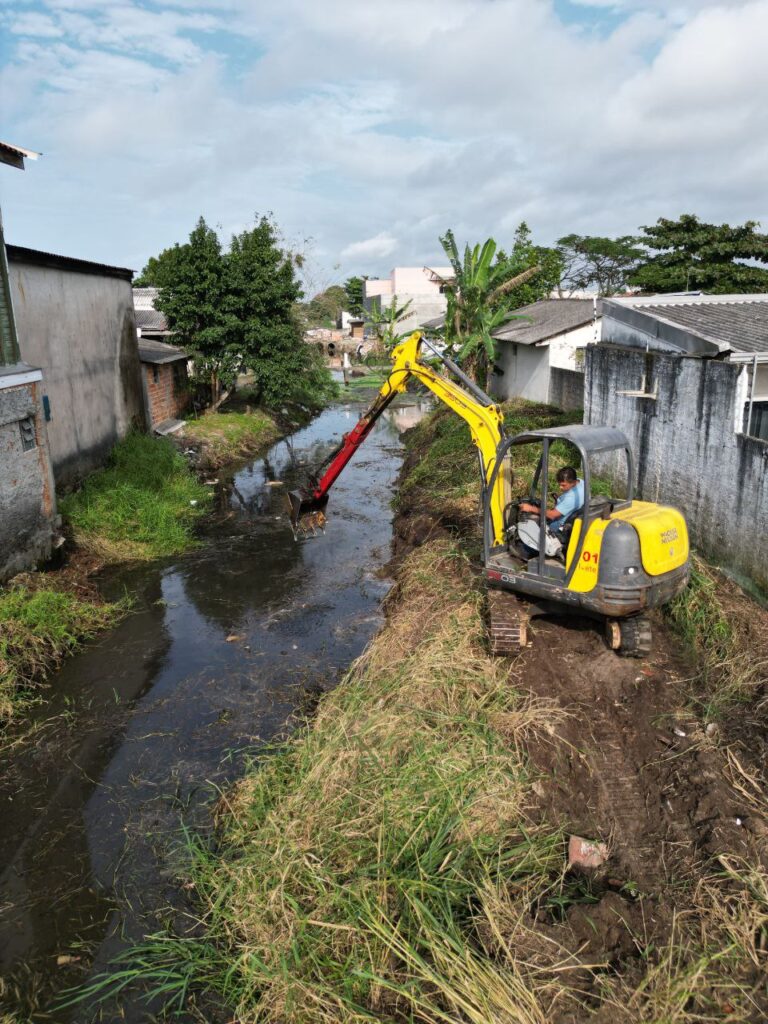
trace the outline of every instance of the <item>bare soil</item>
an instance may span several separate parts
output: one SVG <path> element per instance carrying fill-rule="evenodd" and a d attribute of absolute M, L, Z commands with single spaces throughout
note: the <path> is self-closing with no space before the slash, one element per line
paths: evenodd
<path fill-rule="evenodd" d="M 535 770 L 533 818 L 563 827 L 567 834 L 607 843 L 608 859 L 599 869 L 574 869 L 568 874 L 575 887 L 590 897 L 583 905 L 578 900 L 558 914 L 550 911 L 533 913 L 526 934 L 532 947 L 516 952 L 534 963 L 549 942 L 573 953 L 574 969 L 563 980 L 565 989 L 594 992 L 595 976 L 578 964 L 607 963 L 630 984 L 640 984 L 646 971 L 642 952 L 674 941 L 677 915 L 691 913 L 696 886 L 731 864 L 768 865 L 768 812 L 766 769 L 768 750 L 768 672 L 762 672 L 751 698 L 708 727 L 696 711 L 705 704 L 703 671 L 660 613 L 653 616 L 654 652 L 648 660 L 623 659 L 607 648 L 598 622 L 571 617 L 534 618 L 527 648 L 509 662 L 510 685 L 551 701 L 567 714 L 551 735 L 532 739 L 527 750 Z M 767 659 L 768 613 L 731 582 L 723 578 L 722 602 L 758 661 Z M 412 507 L 396 519 L 396 562 L 410 550 L 454 527 Z M 755 1021 L 768 1019 L 765 978 L 754 968 Z M 612 1004 L 597 1010 L 592 1020 L 617 1024 L 634 1019 Z M 552 1024 L 578 1024 L 582 1019 L 566 997 Z M 707 1020 L 736 1020 L 725 1010 Z"/>

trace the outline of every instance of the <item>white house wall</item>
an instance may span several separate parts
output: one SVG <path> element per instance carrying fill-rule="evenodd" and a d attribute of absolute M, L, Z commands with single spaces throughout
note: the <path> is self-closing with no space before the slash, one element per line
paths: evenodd
<path fill-rule="evenodd" d="M 550 357 L 549 358 L 550 366 L 568 370 L 583 370 L 583 359 L 577 359 L 577 352 L 584 349 L 587 345 L 600 340 L 601 330 L 601 322 L 599 318 L 596 324 L 591 323 L 564 333 L 549 340 Z"/>
<path fill-rule="evenodd" d="M 532 401 L 547 403 L 549 390 L 549 351 L 547 347 L 526 346 L 507 342 L 503 342 L 499 347 L 497 366 L 504 372 L 500 375 L 493 374 L 491 380 L 491 392 L 494 397 L 502 401 L 514 397 L 520 397 Z"/>

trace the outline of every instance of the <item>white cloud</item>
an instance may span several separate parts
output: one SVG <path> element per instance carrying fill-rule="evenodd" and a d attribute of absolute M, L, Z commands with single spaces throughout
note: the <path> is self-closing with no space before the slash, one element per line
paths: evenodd
<path fill-rule="evenodd" d="M 329 266 L 343 258 L 345 271 L 386 272 L 389 263 L 433 263 L 439 254 L 438 235 L 451 225 L 460 239 L 477 240 L 492 234 L 505 246 L 524 217 L 542 242 L 572 231 L 625 234 L 656 218 L 691 211 L 716 220 L 768 219 L 764 182 L 768 177 L 768 71 L 763 42 L 768 36 L 768 0 L 668 3 L 661 0 L 593 1 L 585 28 L 558 21 L 553 0 L 394 0 L 384 7 L 347 0 L 282 0 L 279 5 L 254 4 L 249 0 L 181 0 L 145 8 L 138 0 L 52 0 L 6 14 L 2 20 L 15 36 L 13 59 L 0 74 L 5 134 L 47 155 L 26 174 L 4 177 L 4 215 L 13 241 L 119 263 L 143 264 L 148 256 L 188 234 L 199 214 L 234 231 L 271 209 L 288 236 L 313 236 Z M 624 13 L 597 34 L 590 29 L 602 6 Z"/>
<path fill-rule="evenodd" d="M 352 261 L 357 260 L 374 260 L 391 255 L 396 249 L 398 245 L 398 239 L 386 232 L 381 232 L 375 236 L 349 244 L 341 252 L 342 258 Z"/>

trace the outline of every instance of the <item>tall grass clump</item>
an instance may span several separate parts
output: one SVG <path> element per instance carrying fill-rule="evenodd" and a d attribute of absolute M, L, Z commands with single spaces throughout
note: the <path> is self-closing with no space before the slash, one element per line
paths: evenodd
<path fill-rule="evenodd" d="M 220 846 L 216 853 L 193 843 L 193 879 L 205 927 L 205 939 L 157 938 L 133 953 L 131 964 L 104 982 L 108 990 L 140 978 L 178 1005 L 188 991 L 204 988 L 224 999 L 233 1017 L 244 1022 L 472 1021 L 544 1024 L 557 984 L 519 956 L 512 937 L 528 928 L 536 902 L 560 885 L 564 850 L 561 833 L 532 823 L 527 813 L 530 772 L 522 746 L 525 736 L 551 727 L 558 713 L 548 703 L 523 696 L 508 685 L 507 671 L 484 652 L 480 594 L 474 588 L 466 559 L 446 542 L 432 542 L 408 557 L 397 582 L 397 624 L 388 625 L 341 685 L 322 700 L 316 719 L 282 748 L 274 752 L 221 801 Z M 568 957 L 553 940 L 543 958 L 553 964 Z"/>
<path fill-rule="evenodd" d="M 184 427 L 184 437 L 204 445 L 204 462 L 209 469 L 217 468 L 272 444 L 279 436 L 279 430 L 271 416 L 261 410 L 249 411 L 227 410 L 207 413 L 196 419 L 187 420 Z"/>
<path fill-rule="evenodd" d="M 100 605 L 78 599 L 70 593 L 48 588 L 31 589 L 23 585 L 13 585 L 0 593 L 0 723 L 8 722 L 30 698 L 31 688 L 85 642 L 113 624 L 122 612 L 120 606 L 113 604 Z"/>
<path fill-rule="evenodd" d="M 400 486 L 398 505 L 403 510 L 416 503 L 421 510 L 445 519 L 468 520 L 477 514 L 479 507 L 479 475 L 477 455 L 467 424 L 449 408 L 441 406 L 407 433 L 405 440 L 412 464 Z M 507 431 L 511 435 L 528 430 L 565 425 L 578 418 L 578 414 L 521 399 L 514 399 L 503 406 Z M 527 492 L 541 452 L 541 445 L 514 446 L 509 453 L 514 474 L 513 487 L 521 495 Z M 561 443 L 561 459 L 553 458 L 551 468 L 553 475 L 558 465 L 573 460 L 573 454 Z"/>
<path fill-rule="evenodd" d="M 209 500 L 209 492 L 195 478 L 184 459 L 169 440 L 132 432 L 113 449 L 108 466 L 88 477 L 80 490 L 63 498 L 59 506 L 71 525 L 77 544 L 111 561 L 152 559 L 182 552 L 194 544 L 193 527 Z"/>
<path fill-rule="evenodd" d="M 757 648 L 751 637 L 755 618 L 760 614 L 758 606 L 752 606 L 752 610 L 740 608 L 741 603 L 752 604 L 745 598 L 735 601 L 727 599 L 732 587 L 724 576 L 698 556 L 692 554 L 689 586 L 664 609 L 667 618 L 695 656 L 702 673 L 701 684 L 695 698 L 703 704 L 708 717 L 716 717 L 734 705 L 753 696 L 757 687 L 763 685 L 768 669 L 768 650 Z"/>

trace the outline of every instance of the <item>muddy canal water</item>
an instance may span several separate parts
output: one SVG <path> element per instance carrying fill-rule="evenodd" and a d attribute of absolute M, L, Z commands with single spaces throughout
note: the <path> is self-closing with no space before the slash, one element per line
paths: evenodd
<path fill-rule="evenodd" d="M 103 971 L 126 944 L 154 930 L 175 913 L 182 827 L 207 827 L 213 802 L 264 742 L 283 732 L 311 693 L 334 684 L 381 625 L 380 603 L 390 584 L 381 574 L 390 552 L 393 489 L 401 461 L 400 431 L 418 421 L 426 407 L 410 396 L 401 396 L 383 417 L 333 489 L 325 535 L 294 541 L 284 510 L 284 490 L 269 481 L 296 486 L 354 424 L 363 408 L 357 400 L 337 403 L 300 432 L 274 446 L 267 455 L 220 479 L 217 512 L 205 527 L 201 547 L 179 559 L 110 575 L 101 583 L 107 596 L 132 595 L 134 610 L 105 639 L 68 661 L 52 682 L 49 701 L 33 720 L 34 739 L 13 751 L 0 788 L 0 974 L 11 982 L 1 1002 L 13 1002 L 34 1020 L 92 1020 L 92 1010 L 49 1013 L 56 991 Z M 125 1006 L 125 1020 L 147 1020 L 146 1010 Z"/>

